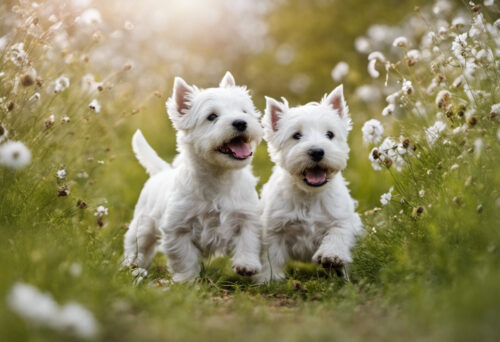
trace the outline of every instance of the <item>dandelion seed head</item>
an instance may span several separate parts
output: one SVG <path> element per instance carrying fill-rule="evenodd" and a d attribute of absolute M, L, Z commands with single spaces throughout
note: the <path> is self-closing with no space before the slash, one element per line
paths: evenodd
<path fill-rule="evenodd" d="M 384 116 L 388 116 L 393 114 L 396 108 L 395 105 L 396 104 L 390 103 L 383 109 L 382 114 Z"/>
<path fill-rule="evenodd" d="M 380 200 L 381 204 L 385 206 L 385 205 L 389 204 L 392 198 L 393 187 L 391 187 L 388 192 L 381 195 Z"/>
<path fill-rule="evenodd" d="M 56 177 L 59 179 L 65 179 L 67 174 L 66 170 L 63 168 L 61 169 L 59 169 L 56 173 Z"/>
<path fill-rule="evenodd" d="M 395 47 L 407 47 L 409 44 L 408 39 L 406 37 L 400 36 L 402 37 L 398 37 L 394 40 L 392 45 Z"/>
<path fill-rule="evenodd" d="M 404 79 L 403 80 L 402 85 L 402 89 L 401 89 L 404 94 L 411 95 L 414 91 L 414 89 L 411 81 Z"/>
<path fill-rule="evenodd" d="M 430 145 L 434 144 L 436 140 L 440 137 L 442 132 L 447 128 L 447 126 L 443 121 L 437 120 L 433 125 L 425 130 L 426 138 Z"/>
<path fill-rule="evenodd" d="M 366 37 L 357 37 L 354 42 L 355 49 L 360 53 L 365 54 L 369 53 L 369 52 L 371 49 L 371 45 L 369 41 Z"/>
<path fill-rule="evenodd" d="M 21 169 L 27 166 L 31 161 L 31 153 L 29 149 L 21 142 L 17 141 L 8 141 L 0 145 L 0 164 L 12 169 Z"/>
<path fill-rule="evenodd" d="M 99 205 L 96 209 L 94 216 L 99 217 L 107 216 L 108 214 L 108 208 L 105 207 L 101 205 Z"/>
<path fill-rule="evenodd" d="M 101 23 L 102 21 L 101 13 L 96 9 L 94 8 L 89 8 L 84 11 L 77 19 L 77 21 L 87 25 L 97 25 Z"/>
<path fill-rule="evenodd" d="M 64 91 L 70 86 L 70 82 L 68 78 L 67 77 L 63 75 L 56 79 L 53 83 L 53 92 L 56 93 L 60 93 Z"/>
<path fill-rule="evenodd" d="M 101 110 L 101 106 L 97 100 L 98 99 L 93 99 L 89 105 L 89 108 L 96 113 L 99 113 Z"/>
<path fill-rule="evenodd" d="M 381 92 L 377 86 L 373 85 L 363 85 L 359 87 L 358 87 L 355 92 L 358 98 L 363 102 L 368 104 L 376 102 L 380 100 L 382 95 Z"/>
<path fill-rule="evenodd" d="M 365 122 L 362 128 L 363 140 L 366 145 L 371 144 L 376 144 L 380 142 L 382 138 L 382 136 L 384 132 L 384 128 L 380 122 L 381 121 L 375 120 L 377 119 L 372 119 Z"/>
<path fill-rule="evenodd" d="M 349 66 L 346 62 L 342 61 L 341 61 L 332 69 L 331 76 L 332 77 L 334 81 L 338 82 L 342 81 L 349 71 Z"/>

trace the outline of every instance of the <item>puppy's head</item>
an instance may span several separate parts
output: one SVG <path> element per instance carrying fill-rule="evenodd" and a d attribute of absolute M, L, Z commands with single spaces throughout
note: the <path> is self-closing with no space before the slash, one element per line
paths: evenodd
<path fill-rule="evenodd" d="M 199 89 L 195 86 L 190 86 L 181 78 L 177 77 L 174 82 L 173 96 L 167 101 L 167 110 L 174 125 L 178 132 L 178 143 L 181 149 L 186 146 L 194 152 L 195 156 L 210 164 L 228 168 L 241 168 L 249 164 L 252 156 L 257 146 L 261 141 L 263 132 L 259 120 L 259 113 L 256 109 L 246 88 L 237 86 L 231 73 L 227 72 L 217 88 Z"/>
<path fill-rule="evenodd" d="M 266 110 L 263 119 L 264 137 L 267 142 L 271 158 L 275 163 L 289 172 L 294 178 L 298 186 L 307 191 L 316 191 L 321 188 L 338 172 L 345 168 L 348 160 L 349 147 L 347 143 L 347 137 L 351 127 L 351 122 L 348 109 L 343 94 L 342 84 L 326 96 L 318 103 L 311 103 L 293 108 L 289 108 L 287 101 L 283 97 L 283 103 L 267 97 Z"/>

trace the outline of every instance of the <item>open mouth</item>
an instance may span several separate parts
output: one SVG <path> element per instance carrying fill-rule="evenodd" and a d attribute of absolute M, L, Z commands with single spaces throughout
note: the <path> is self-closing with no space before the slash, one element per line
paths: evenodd
<path fill-rule="evenodd" d="M 327 177 L 327 170 L 322 168 L 318 166 L 315 167 L 307 169 L 303 172 L 304 179 L 303 179 L 305 183 L 309 186 L 315 187 L 319 187 L 327 183 L 328 182 Z"/>
<path fill-rule="evenodd" d="M 244 160 L 248 158 L 253 154 L 248 143 L 248 138 L 243 136 L 238 136 L 229 141 L 230 142 L 225 143 L 220 147 L 218 149 L 219 152 L 227 155 L 237 160 Z"/>

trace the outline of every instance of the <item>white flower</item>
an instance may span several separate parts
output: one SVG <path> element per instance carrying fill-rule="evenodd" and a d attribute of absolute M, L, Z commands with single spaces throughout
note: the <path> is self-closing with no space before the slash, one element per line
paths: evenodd
<path fill-rule="evenodd" d="M 395 105 L 391 103 L 385 107 L 382 112 L 383 117 L 384 116 L 392 115 L 395 109 Z"/>
<path fill-rule="evenodd" d="M 81 86 L 82 84 L 82 90 L 90 94 L 94 94 L 103 89 L 103 83 L 101 82 L 96 82 L 94 76 L 91 74 L 87 74 L 82 77 Z"/>
<path fill-rule="evenodd" d="M 451 49 L 455 56 L 461 64 L 465 64 L 465 60 L 466 50 L 468 45 L 467 40 L 467 33 L 462 33 L 464 34 L 457 35 L 452 43 L 452 45 Z"/>
<path fill-rule="evenodd" d="M 70 266 L 69 271 L 72 276 L 76 278 L 80 276 L 82 272 L 82 268 L 81 264 L 77 263 L 72 263 Z"/>
<path fill-rule="evenodd" d="M 275 58 L 277 62 L 283 65 L 287 65 L 291 63 L 295 57 L 295 51 L 293 47 L 289 44 L 286 44 L 286 43 L 279 46 L 275 54 Z"/>
<path fill-rule="evenodd" d="M 41 97 L 40 93 L 37 92 L 35 93 L 30 97 L 28 101 L 33 104 L 38 102 L 39 101 Z"/>
<path fill-rule="evenodd" d="M 493 105 L 492 105 L 491 109 L 491 113 L 496 114 L 500 114 L 500 103 L 498 103 Z"/>
<path fill-rule="evenodd" d="M 421 189 L 418 194 L 419 194 L 419 197 L 423 198 L 425 195 L 425 190 L 423 189 Z"/>
<path fill-rule="evenodd" d="M 83 339 L 90 339 L 96 336 L 98 332 L 98 324 L 91 312 L 77 303 L 71 302 L 60 308 L 59 315 L 59 322 L 57 328 L 58 330 L 70 332 L 74 335 Z"/>
<path fill-rule="evenodd" d="M 62 116 L 64 117 L 60 120 L 65 123 L 69 123 L 70 121 L 70 117 L 68 116 Z"/>
<path fill-rule="evenodd" d="M 449 91 L 445 90 L 441 90 L 437 95 L 435 101 L 436 105 L 440 108 L 442 108 L 446 106 L 451 98 L 451 94 Z"/>
<path fill-rule="evenodd" d="M 77 173 L 77 177 L 81 179 L 87 178 L 89 177 L 87 172 L 83 171 L 85 172 L 81 172 Z"/>
<path fill-rule="evenodd" d="M 381 93 L 378 87 L 373 85 L 363 85 L 359 87 L 355 90 L 356 94 L 361 101 L 365 103 L 371 103 L 379 101 L 381 97 Z"/>
<path fill-rule="evenodd" d="M 355 49 L 360 53 L 366 54 L 370 51 L 371 47 L 371 45 L 369 41 L 366 37 L 357 37 L 354 42 Z"/>
<path fill-rule="evenodd" d="M 10 309 L 24 319 L 38 325 L 47 325 L 52 326 L 52 321 L 58 313 L 58 306 L 50 294 L 40 292 L 38 289 L 28 284 L 20 283 L 15 283 L 11 289 L 7 297 L 7 303 Z"/>
<path fill-rule="evenodd" d="M 78 19 L 81 23 L 82 22 L 87 25 L 96 25 L 101 23 L 102 21 L 101 15 L 100 13 L 97 9 L 93 8 L 88 8 L 90 9 L 85 10 Z"/>
<path fill-rule="evenodd" d="M 332 70 L 331 75 L 334 81 L 335 80 L 337 82 L 341 81 L 348 73 L 349 71 L 349 66 L 346 62 L 342 61 L 338 63 L 337 64 Z"/>
<path fill-rule="evenodd" d="M 21 283 L 15 283 L 9 293 L 7 299 L 7 303 L 10 309 L 28 322 L 41 326 L 46 326 L 62 333 L 68 333 L 84 339 L 89 339 L 95 337 L 98 331 L 98 325 L 91 312 L 76 303 L 69 303 L 61 307 L 57 303 L 50 294 L 41 292 L 32 285 Z"/>
<path fill-rule="evenodd" d="M 390 201 L 392 197 L 393 187 L 391 187 L 388 192 L 381 195 L 380 200 L 381 204 L 383 205 L 387 205 Z"/>
<path fill-rule="evenodd" d="M 402 88 L 403 93 L 407 94 L 408 95 L 412 94 L 414 90 L 412 83 L 412 82 L 405 79 L 403 79 Z"/>
<path fill-rule="evenodd" d="M 402 37 L 398 37 L 394 40 L 392 45 L 395 47 L 404 47 L 408 46 L 408 39 L 406 37 L 400 36 Z"/>
<path fill-rule="evenodd" d="M 453 26 L 451 27 L 459 28 L 465 26 L 466 24 L 467 23 L 465 18 L 461 16 L 460 16 L 453 18 L 451 25 Z"/>
<path fill-rule="evenodd" d="M 434 125 L 426 129 L 425 132 L 427 140 L 431 145 L 439 138 L 441 134 L 447 127 L 445 123 L 439 120 L 434 123 Z"/>
<path fill-rule="evenodd" d="M 399 90 L 391 94 L 386 97 L 386 102 L 390 104 L 395 104 L 397 100 L 401 95 L 401 90 Z"/>
<path fill-rule="evenodd" d="M 58 93 L 62 92 L 67 89 L 70 85 L 70 83 L 69 79 L 65 76 L 61 76 L 55 80 L 53 84 L 53 89 L 54 93 Z"/>
<path fill-rule="evenodd" d="M 379 157 L 375 158 L 375 156 L 379 156 L 380 154 L 380 153 L 377 148 L 373 148 L 370 152 L 368 157 L 371 163 L 372 167 L 375 171 L 379 171 L 383 169 L 382 168 L 379 162 Z"/>
<path fill-rule="evenodd" d="M 484 21 L 483 15 L 484 14 L 480 13 L 473 18 L 473 22 L 469 31 L 469 37 L 474 38 L 479 37 L 482 33 L 486 32 L 486 27 Z"/>
<path fill-rule="evenodd" d="M 64 169 L 59 169 L 56 173 L 56 177 L 60 179 L 65 179 L 67 174 L 66 170 L 63 168 Z"/>
<path fill-rule="evenodd" d="M 458 88 L 462 86 L 465 81 L 465 80 L 463 76 L 464 75 L 460 75 L 453 81 L 452 86 L 454 88 Z"/>
<path fill-rule="evenodd" d="M 450 171 L 451 171 L 455 170 L 459 168 L 459 165 L 456 163 L 454 164 L 450 167 Z"/>
<path fill-rule="evenodd" d="M 96 208 L 96 213 L 95 211 L 94 216 L 102 217 L 108 215 L 108 208 L 105 207 L 101 205 Z"/>
<path fill-rule="evenodd" d="M 375 227 L 372 227 L 372 232 L 374 235 L 377 231 Z"/>
<path fill-rule="evenodd" d="M 8 54 L 8 57 L 12 63 L 16 65 L 17 66 L 21 66 L 25 64 L 28 60 L 28 56 L 24 49 L 24 44 L 25 43 L 22 42 L 14 44 L 10 47 Z"/>
<path fill-rule="evenodd" d="M 369 144 L 376 144 L 380 142 L 383 134 L 384 133 L 384 129 L 382 125 L 379 120 L 374 119 L 372 119 L 365 122 L 362 128 L 363 138 L 364 143 L 368 145 Z"/>
<path fill-rule="evenodd" d="M 484 5 L 487 6 L 493 6 L 494 4 L 494 0 L 484 0 Z"/>
<path fill-rule="evenodd" d="M 421 55 L 420 51 L 416 49 L 411 49 L 413 50 L 409 50 L 407 54 L 408 58 L 411 58 L 414 62 L 420 61 L 421 57 Z"/>
<path fill-rule="evenodd" d="M 96 99 L 92 100 L 88 107 L 93 111 L 97 113 L 99 113 L 101 109 L 101 107 L 99 103 Z"/>
<path fill-rule="evenodd" d="M 29 149 L 21 142 L 15 141 L 8 141 L 1 145 L 0 146 L 0 164 L 1 164 L 13 169 L 20 169 L 26 167 L 30 163 L 31 159 L 31 153 Z"/>
<path fill-rule="evenodd" d="M 376 51 L 369 54 L 368 59 L 369 60 L 368 67 L 368 71 L 369 75 L 373 78 L 377 78 L 381 75 L 380 74 L 376 69 L 376 65 L 377 61 L 384 63 L 386 62 L 385 56 L 380 52 Z"/>

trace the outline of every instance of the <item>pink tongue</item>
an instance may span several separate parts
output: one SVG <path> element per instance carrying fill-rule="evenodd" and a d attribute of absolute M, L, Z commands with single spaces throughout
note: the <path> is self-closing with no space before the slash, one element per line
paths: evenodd
<path fill-rule="evenodd" d="M 321 184 L 325 182 L 326 180 L 326 171 L 318 167 L 314 167 L 316 168 L 307 169 L 305 173 L 305 176 L 308 183 L 316 185 L 317 184 Z"/>
<path fill-rule="evenodd" d="M 227 145 L 230 149 L 235 157 L 240 158 L 245 158 L 249 157 L 252 153 L 249 147 L 246 143 L 239 139 L 235 139 L 230 142 Z"/>

